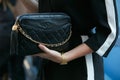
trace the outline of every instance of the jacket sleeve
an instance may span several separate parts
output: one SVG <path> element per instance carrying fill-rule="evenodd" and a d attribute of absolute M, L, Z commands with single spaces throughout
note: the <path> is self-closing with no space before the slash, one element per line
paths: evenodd
<path fill-rule="evenodd" d="M 117 0 L 91 0 L 92 9 L 95 21 L 95 34 L 94 34 L 86 41 L 85 42 L 89 47 L 95 51 L 95 53 L 99 54 L 100 56 L 104 56 L 106 57 L 114 45 L 118 35 L 118 31 L 116 30 L 118 30 L 117 15 L 115 1 Z"/>

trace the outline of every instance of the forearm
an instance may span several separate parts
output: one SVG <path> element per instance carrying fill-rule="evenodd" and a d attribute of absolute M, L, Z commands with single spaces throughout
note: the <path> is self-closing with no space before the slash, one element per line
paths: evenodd
<path fill-rule="evenodd" d="M 84 44 L 82 44 L 75 48 L 63 54 L 64 58 L 65 56 L 66 62 L 69 62 L 80 57 L 84 56 L 93 52 L 93 50 L 87 46 L 87 45 L 83 43 Z"/>

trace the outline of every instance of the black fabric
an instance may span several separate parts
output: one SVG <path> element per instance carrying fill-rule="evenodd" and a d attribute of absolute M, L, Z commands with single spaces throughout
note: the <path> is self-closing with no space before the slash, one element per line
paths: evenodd
<path fill-rule="evenodd" d="M 12 80 L 26 80 L 26 78 L 23 64 L 24 58 L 24 57 L 19 56 L 15 55 L 13 56 L 11 56 L 9 60 L 8 67 L 9 72 L 9 76 L 11 79 Z"/>
<path fill-rule="evenodd" d="M 57 0 L 59 1 L 54 0 L 45 0 L 46 1 L 42 0 L 38 0 L 40 1 L 39 10 L 39 12 L 63 12 L 69 15 L 70 16 L 72 21 L 71 20 L 73 27 L 73 29 L 72 29 L 76 36 L 77 36 L 76 34 L 82 35 L 86 35 L 86 34 L 88 35 L 93 27 L 91 23 L 94 23 L 92 22 L 94 18 L 92 14 L 92 11 L 90 11 L 91 9 L 90 1 L 89 0 L 86 4 L 86 1 L 82 0 L 80 4 L 79 0 Z M 48 5 L 48 1 L 49 1 L 50 6 Z M 49 11 L 49 6 L 51 9 Z M 44 8 L 45 7 L 47 8 Z"/>
<path fill-rule="evenodd" d="M 51 12 L 51 1 L 49 0 L 39 0 L 39 6 L 42 6 L 40 7 L 39 8 L 39 12 Z M 44 6 L 44 4 L 45 4 L 45 5 Z M 48 6 L 49 6 L 49 7 L 48 8 Z"/>
<path fill-rule="evenodd" d="M 103 68 L 104 64 L 103 66 L 103 60 L 98 54 L 94 53 L 93 52 L 93 56 L 91 57 L 93 57 L 94 69 L 95 72 L 99 72 L 99 74 L 96 73 L 94 77 L 95 77 L 95 80 L 104 80 L 104 75 L 99 75 L 104 73 L 104 66 Z"/>
<path fill-rule="evenodd" d="M 81 36 L 81 35 L 87 35 L 87 36 L 90 36 L 90 38 L 85 42 L 90 48 L 93 49 L 94 51 L 97 51 L 109 36 L 108 36 L 110 33 L 111 32 L 110 27 L 108 22 L 108 18 L 107 17 L 109 15 L 107 14 L 108 12 L 106 11 L 106 5 L 108 4 L 105 2 L 105 0 L 49 0 L 50 8 L 51 8 L 50 12 L 63 12 L 67 14 L 71 17 L 71 22 L 72 22 L 72 31 L 73 31 L 73 35 L 76 36 L 73 41 L 71 41 L 72 46 L 74 44 L 76 43 L 74 42 L 76 39 L 79 39 L 79 36 Z M 45 62 L 47 64 L 44 66 L 45 72 L 45 80 L 88 80 L 85 78 L 88 77 L 86 75 L 87 74 L 87 71 L 85 71 L 86 70 L 86 65 L 84 65 L 87 62 L 84 60 L 81 61 L 81 63 L 79 65 L 77 65 L 77 67 L 80 67 L 80 68 L 76 68 L 76 66 L 74 66 L 74 64 L 76 64 L 76 62 L 72 62 L 74 63 L 73 65 L 70 65 L 68 64 L 68 66 L 66 64 L 67 68 L 64 68 L 62 69 L 62 67 L 65 67 L 55 63 L 48 60 L 48 62 Z M 93 53 L 94 55 L 92 57 L 93 57 L 94 78 L 95 78 L 95 80 L 104 80 L 103 61 L 102 57 L 101 57 L 97 53 Z M 44 1 L 44 0 L 39 0 L 39 2 L 41 2 L 39 6 L 39 10 L 41 12 L 49 12 L 49 10 L 45 8 L 42 7 L 49 7 L 49 5 L 46 4 L 47 0 L 43 4 L 42 1 Z M 73 71 L 70 69 L 71 66 L 74 66 L 72 69 L 76 68 L 76 70 L 75 70 L 77 73 L 74 73 L 74 70 Z M 111 48 L 113 47 L 113 45 L 111 45 L 109 46 L 109 49 L 107 49 L 108 51 L 111 50 Z M 94 34 L 92 32 L 93 29 L 95 29 L 95 33 Z M 103 52 L 103 54 L 106 53 L 108 54 L 107 50 L 106 52 Z M 79 42 L 80 41 L 81 44 L 81 40 L 77 40 Z M 84 65 L 84 67 L 82 67 L 82 64 Z M 82 75 L 81 72 L 84 71 Z M 69 67 L 70 70 L 68 70 L 68 67 Z M 91 67 L 91 65 L 87 65 Z M 115 40 L 113 41 L 114 44 Z M 115 0 L 113 0 L 113 3 Z M 82 59 L 82 58 L 79 58 L 79 59 Z M 72 75 L 69 75 L 69 74 L 72 74 Z M 77 75 L 77 74 L 80 74 L 80 75 Z M 44 10 L 44 9 L 46 9 L 46 10 Z M 116 17 L 116 15 L 114 15 Z M 115 28 L 116 26 L 114 26 Z M 79 63 L 79 61 L 77 63 Z M 71 61 L 70 64 L 71 64 Z"/>
<path fill-rule="evenodd" d="M 82 1 L 76 0 L 49 0 L 49 2 L 50 2 L 51 13 L 52 12 L 62 12 L 66 13 L 71 17 L 71 21 L 73 26 L 73 30 L 72 28 L 73 34 L 75 34 L 77 36 L 79 35 L 77 34 L 82 35 L 89 35 L 94 27 L 95 29 L 96 27 L 95 31 L 96 31 L 95 35 L 91 35 L 93 36 L 85 42 L 89 47 L 95 51 L 97 51 L 105 42 L 108 37 L 110 38 L 109 36 L 111 32 L 112 30 L 113 32 L 113 30 L 110 25 L 108 21 L 108 18 L 110 19 L 110 17 L 111 17 L 111 20 L 113 20 L 113 18 L 115 18 L 116 22 L 115 21 L 115 26 L 112 27 L 116 28 L 115 33 L 113 36 L 115 37 L 115 38 L 112 43 L 112 44 L 107 47 L 107 51 L 102 54 L 107 54 L 102 56 L 104 56 L 108 55 L 109 52 L 113 46 L 116 40 L 118 35 L 117 34 L 118 30 L 117 32 L 118 27 L 117 20 L 116 8 L 115 4 L 115 0 L 110 1 L 115 5 L 111 5 L 110 6 L 106 4 L 110 4 L 107 2 L 104 1 L 106 0 L 80 0 Z M 109 15 L 106 9 L 106 7 L 110 7 L 111 6 L 115 9 L 113 11 L 115 11 L 115 15 L 114 14 L 109 17 L 106 16 L 111 15 L 110 13 Z M 38 6 L 40 7 L 39 11 L 42 12 L 41 10 L 42 6 L 47 6 L 45 2 L 40 4 L 43 4 Z M 91 43 L 94 41 L 95 44 L 95 45 Z M 41 2 L 44 0 L 38 0 Z M 48 1 L 48 0 L 45 0 L 47 1 Z M 112 17 L 114 16 L 116 17 Z M 93 40 L 97 40 L 95 41 Z"/>
<path fill-rule="evenodd" d="M 57 63 L 51 62 L 53 61 L 43 62 L 45 63 L 43 67 L 44 67 L 44 76 L 45 80 L 87 80 L 87 70 L 85 61 L 85 57 L 84 57 L 77 59 L 70 62 L 66 65 L 61 65 Z"/>

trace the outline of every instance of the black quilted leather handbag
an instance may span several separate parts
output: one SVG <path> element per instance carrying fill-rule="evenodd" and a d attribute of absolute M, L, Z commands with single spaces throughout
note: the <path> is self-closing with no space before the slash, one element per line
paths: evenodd
<path fill-rule="evenodd" d="M 52 49 L 62 52 L 68 51 L 70 46 L 69 45 L 69 41 L 72 33 L 71 28 L 72 28 L 71 24 L 71 20 L 69 16 L 67 14 L 63 13 L 31 13 L 33 14 L 29 13 L 31 14 L 26 14 L 22 15 L 17 18 L 15 23 L 13 27 L 12 26 L 11 39 L 11 46 L 10 53 L 12 54 L 23 55 L 21 56 L 31 55 L 37 53 L 44 52 L 38 48 L 38 44 L 40 43 L 43 44 L 49 48 Z"/>

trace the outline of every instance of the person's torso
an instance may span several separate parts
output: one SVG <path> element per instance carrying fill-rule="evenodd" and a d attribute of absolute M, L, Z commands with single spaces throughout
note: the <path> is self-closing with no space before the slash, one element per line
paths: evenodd
<path fill-rule="evenodd" d="M 45 11 L 46 13 L 47 11 L 54 12 L 64 12 L 71 16 L 72 23 L 73 27 L 73 32 L 75 29 L 75 32 L 80 32 L 77 34 L 89 34 L 90 30 L 93 26 L 93 18 L 92 14 L 90 1 L 87 1 L 87 2 L 83 0 L 78 1 L 80 0 L 45 0 L 43 1 L 41 0 L 39 1 L 43 3 L 40 3 L 40 10 L 38 11 L 43 12 Z"/>

